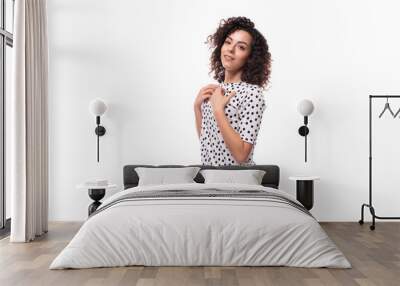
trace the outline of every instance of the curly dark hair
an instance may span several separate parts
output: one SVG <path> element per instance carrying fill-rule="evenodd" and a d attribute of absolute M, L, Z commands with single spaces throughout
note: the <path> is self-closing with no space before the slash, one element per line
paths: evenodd
<path fill-rule="evenodd" d="M 268 84 L 271 71 L 271 56 L 267 42 L 263 35 L 254 27 L 254 23 L 249 19 L 245 17 L 231 17 L 226 20 L 222 19 L 220 22 L 219 26 L 214 34 L 208 36 L 206 42 L 210 45 L 210 49 L 214 48 L 211 57 L 210 70 L 209 74 L 214 72 L 214 78 L 219 82 L 224 81 L 225 75 L 225 70 L 221 61 L 221 48 L 227 36 L 237 30 L 243 30 L 248 32 L 252 37 L 251 52 L 243 68 L 243 72 L 241 78 L 241 80 L 248 83 L 257 85 L 264 88 Z"/>

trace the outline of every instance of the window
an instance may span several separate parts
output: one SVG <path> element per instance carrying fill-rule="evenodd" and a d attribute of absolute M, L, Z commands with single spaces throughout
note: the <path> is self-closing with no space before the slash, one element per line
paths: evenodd
<path fill-rule="evenodd" d="M 14 8 L 14 0 L 0 0 L 0 64 L 1 62 L 0 69 L 0 237 L 5 231 L 9 231 L 10 215 L 10 194 L 6 193 L 5 182 L 5 153 L 5 113 L 6 97 L 11 91 L 11 76 L 12 58 L 13 36 Z"/>

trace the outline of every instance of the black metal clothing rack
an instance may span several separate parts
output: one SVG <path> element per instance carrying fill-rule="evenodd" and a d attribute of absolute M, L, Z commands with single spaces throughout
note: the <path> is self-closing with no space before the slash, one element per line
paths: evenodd
<path fill-rule="evenodd" d="M 361 207 L 361 219 L 359 220 L 359 224 L 363 225 L 364 221 L 364 207 L 368 207 L 372 216 L 372 224 L 370 227 L 371 231 L 375 229 L 375 219 L 385 219 L 389 220 L 394 219 L 400 219 L 400 217 L 385 217 L 379 216 L 375 214 L 375 210 L 372 203 L 372 99 L 375 98 L 400 98 L 400 95 L 369 95 L 369 204 L 364 203 Z"/>

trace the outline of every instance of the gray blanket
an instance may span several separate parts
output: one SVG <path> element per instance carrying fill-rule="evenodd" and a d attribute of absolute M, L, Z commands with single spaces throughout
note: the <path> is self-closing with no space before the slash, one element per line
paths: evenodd
<path fill-rule="evenodd" d="M 135 192 L 129 193 L 103 205 L 97 210 L 90 215 L 93 216 L 111 207 L 123 202 L 130 201 L 139 201 L 157 199 L 169 199 L 182 200 L 195 198 L 200 200 L 201 198 L 208 199 L 212 198 L 219 199 L 217 198 L 245 199 L 249 200 L 253 199 L 274 202 L 291 206 L 315 219 L 309 211 L 302 205 L 298 202 L 290 199 L 277 193 L 276 191 L 248 190 L 235 190 L 231 191 L 225 190 L 221 190 L 214 188 L 207 188 L 200 190 L 169 190 L 157 191 Z"/>

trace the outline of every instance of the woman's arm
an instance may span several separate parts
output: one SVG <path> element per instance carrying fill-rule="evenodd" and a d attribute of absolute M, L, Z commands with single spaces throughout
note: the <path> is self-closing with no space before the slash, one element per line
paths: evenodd
<path fill-rule="evenodd" d="M 225 114 L 225 110 L 216 109 L 218 110 L 214 110 L 214 116 L 217 122 L 220 131 L 226 145 L 237 162 L 242 163 L 246 161 L 251 151 L 253 144 L 251 144 L 242 140 L 240 135 L 232 128 Z"/>
<path fill-rule="evenodd" d="M 199 139 L 200 138 L 201 132 L 202 117 L 201 106 L 196 106 L 196 105 L 194 106 L 195 120 L 196 128 Z"/>
<path fill-rule="evenodd" d="M 196 97 L 194 104 L 195 122 L 196 128 L 198 135 L 199 139 L 200 138 L 201 132 L 202 117 L 201 106 L 203 102 L 204 101 L 210 98 L 210 97 L 214 91 L 218 86 L 217 84 L 209 84 L 201 89 Z"/>
<path fill-rule="evenodd" d="M 265 105 L 262 90 L 259 89 L 251 92 L 244 100 L 238 111 L 243 115 L 240 120 L 240 128 L 238 132 L 232 128 L 225 114 L 225 106 L 235 94 L 235 91 L 225 97 L 222 88 L 217 88 L 211 96 L 210 100 L 213 110 L 214 117 L 216 121 L 225 143 L 235 160 L 241 163 L 246 161 L 255 143 L 261 122 L 263 113 L 265 109 Z"/>

